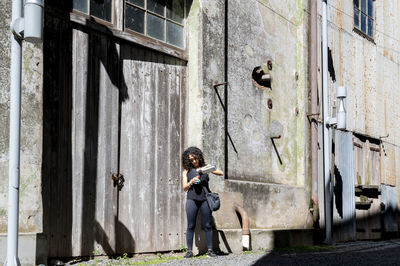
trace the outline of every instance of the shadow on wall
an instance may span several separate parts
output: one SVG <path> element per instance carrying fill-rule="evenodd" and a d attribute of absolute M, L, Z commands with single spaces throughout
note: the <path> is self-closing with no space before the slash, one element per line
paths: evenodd
<path fill-rule="evenodd" d="M 79 245 L 71 241 L 80 241 L 80 256 L 93 256 L 95 242 L 99 243 L 107 255 L 115 255 L 116 250 L 123 250 L 134 252 L 135 242 L 127 228 L 118 220 L 118 191 L 109 180 L 109 172 L 103 177 L 98 173 L 99 145 L 99 120 L 100 102 L 101 76 L 100 78 L 101 67 L 105 70 L 110 82 L 118 89 L 118 106 L 109 106 L 109 110 L 116 108 L 119 115 L 117 132 L 120 133 L 121 119 L 120 115 L 121 105 L 128 98 L 127 89 L 122 69 L 122 62 L 111 32 L 106 28 L 96 24 L 96 31 L 87 32 L 86 28 L 69 21 L 69 13 L 72 9 L 71 1 L 46 1 L 46 6 L 56 6 L 57 8 L 47 7 L 44 17 L 43 61 L 44 66 L 43 87 L 43 164 L 42 169 L 43 229 L 47 240 L 49 257 L 73 257 L 72 245 Z M 110 197 L 105 201 L 104 224 L 110 227 L 104 228 L 96 219 L 97 182 L 101 179 L 105 180 L 105 194 Z M 78 38 L 73 35 L 73 28 L 87 34 L 87 51 L 80 51 L 75 42 Z M 77 219 L 73 217 L 77 209 L 81 209 L 81 224 L 73 224 Z M 74 110 L 79 100 L 83 110 Z M 83 145 L 83 159 L 79 153 L 80 144 Z M 83 120 L 82 128 L 78 128 L 78 118 Z M 80 175 L 84 179 L 78 183 L 73 183 Z M 87 65 L 84 58 L 76 58 L 80 55 L 87 56 Z M 116 236 L 110 244 L 110 234 Z M 79 98 L 86 93 L 86 98 Z M 76 172 L 81 168 L 83 173 Z M 117 204 L 116 212 L 113 205 Z M 92 23 L 87 20 L 87 26 Z M 79 139 L 80 133 L 83 139 Z"/>

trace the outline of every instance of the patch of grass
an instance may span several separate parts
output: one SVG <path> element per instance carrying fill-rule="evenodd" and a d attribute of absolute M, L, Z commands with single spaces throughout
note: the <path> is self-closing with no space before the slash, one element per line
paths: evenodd
<path fill-rule="evenodd" d="M 187 249 L 185 245 L 182 245 L 178 247 L 178 250 L 181 252 L 187 252 Z"/>
<path fill-rule="evenodd" d="M 98 262 L 98 257 L 101 253 L 100 251 L 96 249 L 97 250 L 93 250 L 92 252 L 95 266 L 96 265 L 97 265 L 99 261 Z"/>
<path fill-rule="evenodd" d="M 130 260 L 130 258 L 129 258 L 127 253 L 124 253 L 122 257 L 120 256 L 121 257 L 117 257 L 117 259 L 119 262 L 119 264 L 127 265 L 131 265 Z"/>
<path fill-rule="evenodd" d="M 156 258 L 152 258 L 148 260 L 140 261 L 131 262 L 129 265 L 149 265 L 163 263 L 174 260 L 179 260 L 184 258 L 176 256 L 166 257 L 160 256 Z"/>
<path fill-rule="evenodd" d="M 261 251 L 257 251 L 245 250 L 247 251 L 243 251 L 242 254 L 248 255 L 249 254 L 261 254 L 265 253 Z"/>
<path fill-rule="evenodd" d="M 329 251 L 333 250 L 333 247 L 327 246 L 297 246 L 295 247 L 282 247 L 274 248 L 274 251 L 295 252 L 314 252 Z"/>

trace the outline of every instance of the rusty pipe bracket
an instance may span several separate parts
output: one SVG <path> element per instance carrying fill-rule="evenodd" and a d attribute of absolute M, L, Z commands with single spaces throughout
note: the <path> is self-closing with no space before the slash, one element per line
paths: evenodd
<path fill-rule="evenodd" d="M 269 137 L 272 139 L 280 139 L 281 137 L 281 135 L 277 135 L 279 136 L 275 136 Z"/>
<path fill-rule="evenodd" d="M 226 109 L 221 97 L 218 91 L 217 87 L 220 86 L 225 85 L 229 85 L 229 83 L 227 82 L 221 82 L 223 83 L 218 83 L 213 85 L 213 87 L 218 97 L 220 103 L 223 109 L 224 113 L 226 113 Z M 238 153 L 238 152 L 229 133 L 227 129 L 226 128 L 228 138 L 231 143 L 234 150 L 237 155 Z"/>
<path fill-rule="evenodd" d="M 249 217 L 246 211 L 243 207 L 236 203 L 234 203 L 234 208 L 235 212 L 239 213 L 241 217 L 242 221 L 242 235 L 250 235 L 249 221 Z"/>
<path fill-rule="evenodd" d="M 275 136 L 271 137 L 270 138 L 271 141 L 277 156 L 279 161 L 281 165 L 283 164 L 282 160 L 276 146 L 274 139 L 279 139 L 281 138 L 280 134 L 279 136 Z"/>
<path fill-rule="evenodd" d="M 215 88 L 222 85 L 228 85 L 228 82 L 221 82 L 223 83 L 218 83 L 213 85 L 214 89 Z"/>
<path fill-rule="evenodd" d="M 385 147 L 382 140 L 384 138 L 388 138 L 389 137 L 389 133 L 385 136 L 380 136 L 379 138 L 381 142 L 383 150 L 385 156 L 387 156 L 386 152 Z"/>
<path fill-rule="evenodd" d="M 308 120 L 310 124 L 314 121 L 315 122 L 322 122 L 321 120 L 317 118 L 316 120 L 315 116 L 318 116 L 319 118 L 320 113 L 309 113 L 306 115 Z M 309 118 L 312 117 L 311 119 Z"/>
<path fill-rule="evenodd" d="M 384 136 L 380 136 L 379 139 L 386 138 L 390 137 L 389 136 L 389 132 L 388 134 Z"/>
<path fill-rule="evenodd" d="M 110 178 L 111 178 L 113 182 L 113 186 L 118 188 L 119 192 L 123 188 L 125 180 L 123 175 L 119 173 L 118 174 L 112 173 L 110 173 Z"/>

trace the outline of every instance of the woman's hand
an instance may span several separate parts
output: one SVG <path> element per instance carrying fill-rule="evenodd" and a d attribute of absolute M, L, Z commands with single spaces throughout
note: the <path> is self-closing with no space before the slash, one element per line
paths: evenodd
<path fill-rule="evenodd" d="M 194 184 L 200 180 L 200 177 L 198 176 L 195 177 L 188 182 L 187 179 L 187 170 L 184 170 L 182 173 L 182 185 L 183 189 L 185 192 Z"/>
<path fill-rule="evenodd" d="M 191 180 L 189 183 L 192 183 L 191 186 L 200 182 L 200 178 L 201 177 L 197 176 L 192 179 Z"/>

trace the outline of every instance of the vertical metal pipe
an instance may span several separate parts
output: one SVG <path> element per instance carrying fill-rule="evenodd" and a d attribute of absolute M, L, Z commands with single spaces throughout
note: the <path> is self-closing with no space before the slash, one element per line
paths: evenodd
<path fill-rule="evenodd" d="M 224 176 L 226 180 L 228 177 L 228 155 L 229 151 L 228 146 L 228 0 L 225 0 L 225 22 L 224 43 L 224 80 L 225 84 L 224 97 L 225 112 L 224 113 L 224 126 L 225 130 L 224 143 L 225 165 L 225 169 Z"/>
<path fill-rule="evenodd" d="M 318 205 L 318 125 L 315 118 L 317 113 L 319 112 L 318 101 L 318 82 L 317 78 L 318 52 L 317 29 L 317 0 L 311 0 L 311 7 L 310 29 L 311 33 L 310 40 L 311 44 L 310 67 L 311 93 L 311 111 L 313 115 L 311 126 L 311 154 L 312 174 L 311 172 L 312 180 L 312 193 L 311 198 L 312 198 L 314 218 L 319 214 Z M 316 222 L 315 218 L 313 222 Z"/>
<path fill-rule="evenodd" d="M 8 205 L 8 226 L 7 249 L 7 254 L 6 265 L 19 265 L 18 252 L 18 246 L 19 204 L 20 162 L 20 125 L 21 103 L 21 72 L 22 40 L 13 34 L 11 36 L 11 71 L 10 75 L 11 79 L 10 84 L 10 126 L 9 157 L 9 182 Z M 12 0 L 12 23 L 22 16 L 22 0 Z"/>
<path fill-rule="evenodd" d="M 332 242 L 332 215 L 331 196 L 331 192 L 330 163 L 331 153 L 330 148 L 331 140 L 329 126 L 329 118 L 328 95 L 328 60 L 327 25 L 327 0 L 323 0 L 322 5 L 322 55 L 323 71 L 322 75 L 323 97 L 323 121 L 324 155 L 324 168 L 325 208 L 325 221 L 326 237 L 325 242 L 329 244 Z"/>

